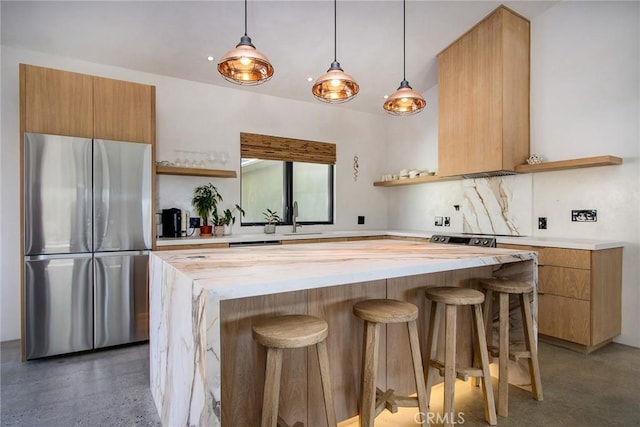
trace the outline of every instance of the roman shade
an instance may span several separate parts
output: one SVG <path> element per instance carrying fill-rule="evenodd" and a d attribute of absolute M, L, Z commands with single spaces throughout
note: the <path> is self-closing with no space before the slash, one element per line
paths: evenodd
<path fill-rule="evenodd" d="M 240 132 L 241 158 L 254 158 L 266 160 L 273 160 L 310 163 L 331 164 L 336 164 L 336 144 L 303 140 Z"/>

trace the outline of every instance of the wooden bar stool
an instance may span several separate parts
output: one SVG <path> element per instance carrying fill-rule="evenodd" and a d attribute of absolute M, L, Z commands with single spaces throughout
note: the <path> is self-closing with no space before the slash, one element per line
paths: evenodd
<path fill-rule="evenodd" d="M 465 381 L 472 377 L 481 377 L 484 400 L 485 419 L 491 425 L 496 425 L 497 421 L 494 398 L 489 367 L 489 360 L 481 305 L 485 297 L 483 293 L 472 289 L 456 287 L 434 287 L 426 289 L 425 294 L 428 299 L 432 300 L 427 345 L 427 380 L 426 385 L 427 397 L 429 401 L 433 382 L 433 368 L 437 369 L 444 378 L 444 425 L 448 427 L 455 424 L 454 405 L 455 382 L 456 377 Z M 474 353 L 479 353 L 481 358 L 481 368 L 456 367 L 456 319 L 458 306 L 472 306 L 474 329 Z M 445 306 L 445 353 L 444 362 L 435 359 L 441 305 Z"/>
<path fill-rule="evenodd" d="M 307 315 L 284 315 L 271 318 L 253 326 L 253 338 L 267 348 L 267 355 L 261 427 L 288 426 L 278 414 L 283 349 L 294 348 L 299 348 L 316 345 L 320 369 L 327 423 L 329 427 L 333 427 L 337 425 L 332 393 L 326 339 L 328 332 L 328 324 L 322 319 Z"/>
<path fill-rule="evenodd" d="M 428 400 L 425 388 L 423 368 L 416 322 L 418 314 L 418 307 L 410 303 L 388 299 L 373 299 L 359 302 L 352 307 L 354 315 L 365 321 L 365 327 L 362 366 L 362 382 L 360 404 L 360 425 L 370 427 L 374 425 L 375 418 L 385 407 L 395 414 L 398 406 L 418 406 L 422 417 L 423 423 L 427 423 Z M 399 396 L 394 395 L 394 390 L 390 389 L 384 392 L 377 388 L 377 374 L 378 368 L 380 324 L 406 323 L 408 332 L 417 392 L 417 397 Z"/>
<path fill-rule="evenodd" d="M 530 301 L 533 291 L 533 284 L 503 279 L 479 279 L 479 285 L 486 290 L 486 298 L 484 312 L 485 329 L 492 327 L 491 321 L 493 312 L 492 303 L 494 291 L 499 297 L 499 346 L 496 348 L 489 342 L 489 349 L 493 356 L 499 356 L 499 381 L 497 409 L 499 415 L 508 417 L 508 359 L 517 361 L 521 358 L 528 358 L 529 370 L 531 381 L 533 399 L 541 401 L 543 397 L 535 338 L 533 332 L 533 322 Z M 526 351 L 509 351 L 509 298 L 510 294 L 519 295 L 525 339 Z"/>

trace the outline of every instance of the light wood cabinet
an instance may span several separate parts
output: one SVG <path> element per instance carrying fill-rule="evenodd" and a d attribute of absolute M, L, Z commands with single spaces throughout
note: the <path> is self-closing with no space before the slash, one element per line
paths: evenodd
<path fill-rule="evenodd" d="M 155 143 L 155 87 L 151 86 L 24 64 L 20 64 L 21 120 L 24 132 L 43 133 L 131 142 Z"/>
<path fill-rule="evenodd" d="M 541 339 L 570 348 L 588 353 L 608 343 L 621 332 L 622 247 L 595 251 L 544 247 L 536 247 L 499 244 L 503 248 L 525 249 L 537 251 L 539 255 L 539 271 L 538 328 Z"/>
<path fill-rule="evenodd" d="M 21 105 L 21 121 L 24 127 L 23 132 L 29 132 L 93 138 L 93 98 L 92 77 L 87 75 L 22 64 L 20 64 L 20 80 L 22 100 Z"/>
<path fill-rule="evenodd" d="M 440 176 L 464 175 L 496 171 L 514 171 L 516 165 L 523 164 L 529 155 L 529 80 L 530 58 L 530 25 L 528 20 L 501 6 L 440 53 L 438 57 L 438 129 L 439 135 L 438 172 Z"/>
<path fill-rule="evenodd" d="M 152 86 L 98 77 L 93 77 L 94 103 L 94 137 L 101 139 L 146 143 L 153 143 L 155 139 L 155 88 Z"/>

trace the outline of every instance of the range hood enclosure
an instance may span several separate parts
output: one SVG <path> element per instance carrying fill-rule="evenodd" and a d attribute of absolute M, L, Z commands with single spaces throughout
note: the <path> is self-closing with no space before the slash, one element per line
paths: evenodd
<path fill-rule="evenodd" d="M 438 55 L 438 82 L 439 86 L 438 115 L 439 137 L 438 174 L 442 176 L 486 177 L 499 175 L 514 174 L 516 165 L 523 164 L 529 155 L 529 114 L 530 22 L 502 5 Z"/>

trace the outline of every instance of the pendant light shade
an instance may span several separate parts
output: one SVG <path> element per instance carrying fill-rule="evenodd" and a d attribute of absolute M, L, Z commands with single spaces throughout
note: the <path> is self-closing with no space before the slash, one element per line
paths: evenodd
<path fill-rule="evenodd" d="M 344 72 L 337 60 L 337 0 L 334 0 L 334 60 L 327 72 L 317 79 L 312 89 L 313 95 L 320 101 L 331 103 L 341 103 L 349 101 L 355 97 L 359 91 L 359 86 L 352 76 Z"/>
<path fill-rule="evenodd" d="M 218 64 L 217 68 L 219 72 L 226 80 L 236 84 L 245 85 L 258 85 L 267 81 L 273 76 L 274 69 L 267 57 L 256 49 L 247 33 L 247 0 L 245 0 L 245 32 L 236 48 L 226 53 Z"/>
<path fill-rule="evenodd" d="M 403 80 L 396 92 L 389 96 L 383 106 L 388 113 L 395 115 L 411 115 L 419 112 L 426 106 L 426 102 L 422 95 L 412 89 L 407 81 Z"/>
<path fill-rule="evenodd" d="M 423 110 L 426 105 L 426 102 L 422 95 L 413 90 L 406 79 L 406 0 L 403 0 L 403 80 L 395 93 L 389 96 L 383 106 L 388 113 L 395 115 L 410 115 L 415 114 Z"/>

